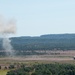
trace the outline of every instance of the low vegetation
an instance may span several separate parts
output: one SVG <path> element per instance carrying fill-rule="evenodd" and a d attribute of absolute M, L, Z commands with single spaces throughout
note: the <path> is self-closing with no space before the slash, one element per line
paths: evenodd
<path fill-rule="evenodd" d="M 24 65 L 18 69 L 9 71 L 6 75 L 75 75 L 75 65 L 71 64 L 60 64 L 57 63 L 53 64 L 42 64 L 30 66 L 26 66 Z"/>
<path fill-rule="evenodd" d="M 9 70 L 0 70 L 0 75 L 6 75 Z"/>

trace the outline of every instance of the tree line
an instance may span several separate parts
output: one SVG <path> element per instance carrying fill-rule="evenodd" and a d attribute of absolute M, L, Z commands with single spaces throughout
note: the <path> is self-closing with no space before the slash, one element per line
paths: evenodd
<path fill-rule="evenodd" d="M 16 37 L 10 38 L 11 42 L 11 44 L 13 47 L 13 48 L 17 53 L 18 54 L 22 51 L 26 53 L 27 55 L 26 51 L 30 51 L 32 52 L 27 54 L 30 54 L 35 53 L 36 50 L 46 50 L 44 51 L 49 50 L 75 50 L 75 34 L 56 34 L 52 35 L 43 35 L 39 37 Z M 2 38 L 0 41 L 0 51 L 3 50 L 5 49 L 2 47 Z M 5 56 L 4 52 L 0 52 L 0 56 L 2 54 L 3 55 L 4 54 Z"/>

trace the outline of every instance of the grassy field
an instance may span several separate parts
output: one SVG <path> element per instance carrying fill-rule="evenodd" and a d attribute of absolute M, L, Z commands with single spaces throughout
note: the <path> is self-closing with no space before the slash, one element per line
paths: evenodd
<path fill-rule="evenodd" d="M 35 65 L 40 64 L 48 64 L 53 63 L 57 63 L 66 64 L 64 63 L 69 64 L 75 64 L 75 60 L 69 60 L 65 61 L 67 60 L 61 61 L 52 61 L 48 60 L 50 61 L 40 60 L 33 60 L 35 61 L 31 60 L 27 60 L 29 61 L 17 61 L 19 62 L 12 61 L 15 63 L 23 63 L 28 65 L 32 65 L 37 64 Z M 9 70 L 0 70 L 0 75 L 6 75 Z M 8 62 L 11 64 L 11 61 Z M 4 64 L 6 63 L 1 62 Z M 6 66 L 8 64 L 7 62 Z"/>
<path fill-rule="evenodd" d="M 75 51 L 50 51 L 50 54 L 51 53 L 53 54 L 43 55 L 32 55 L 28 56 L 16 57 L 0 57 L 0 65 L 5 65 L 5 66 L 16 63 L 16 64 L 20 63 L 21 64 L 22 63 L 28 65 L 40 64 L 44 63 L 42 64 L 51 63 L 58 63 L 65 64 L 63 63 L 71 64 L 75 64 L 75 59 L 74 61 L 73 56 L 75 56 Z M 6 73 L 10 70 L 0 70 L 0 75 L 6 75 Z M 49 53 L 49 52 L 48 52 L 48 53 Z"/>
<path fill-rule="evenodd" d="M 0 70 L 0 75 L 6 75 L 9 70 Z"/>
<path fill-rule="evenodd" d="M 19 61 L 19 60 L 18 61 L 15 61 L 13 60 L 13 63 L 12 62 L 11 60 L 9 61 L 7 60 L 5 63 L 3 60 L 2 62 L 0 61 L 1 64 L 3 63 L 3 64 L 8 65 L 9 64 L 10 65 L 10 64 L 17 63 L 18 64 L 18 63 L 23 63 L 23 64 L 30 65 L 30 66 L 36 64 L 37 65 L 37 64 L 50 64 L 50 63 L 61 63 L 61 64 L 65 64 L 66 63 L 66 64 L 75 64 L 75 60 L 61 60 L 61 61 L 52 61 L 52 60 L 46 60 L 46 61 L 45 60 L 23 60 L 23 61 Z M 6 75 L 9 70 L 0 70 L 0 75 Z M 8 62 L 7 61 L 8 61 Z M 7 63 L 6 62 L 7 62 Z"/>

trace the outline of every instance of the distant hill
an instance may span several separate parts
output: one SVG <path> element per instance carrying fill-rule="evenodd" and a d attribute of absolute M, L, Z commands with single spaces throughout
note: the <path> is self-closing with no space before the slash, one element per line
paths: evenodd
<path fill-rule="evenodd" d="M 50 34 L 46 35 L 42 35 L 39 37 L 47 38 L 60 39 L 70 39 L 75 38 L 75 34 Z"/>
<path fill-rule="evenodd" d="M 12 42 L 11 42 L 16 50 L 23 50 L 21 49 L 26 50 L 52 50 L 56 48 L 58 51 L 58 49 L 63 50 L 70 50 L 74 49 L 75 51 L 75 34 L 49 34 L 47 35 L 42 35 L 39 37 L 23 37 L 25 36 L 21 37 L 17 37 L 11 38 Z"/>
<path fill-rule="evenodd" d="M 19 37 L 14 37 L 10 38 L 11 42 L 12 45 L 16 52 L 17 51 L 26 51 L 31 50 L 29 51 L 43 50 L 75 50 L 75 34 L 49 34 L 47 35 L 43 35 L 36 37 L 25 36 Z M 0 50 L 3 50 L 2 44 L 2 40 L 0 40 Z"/>

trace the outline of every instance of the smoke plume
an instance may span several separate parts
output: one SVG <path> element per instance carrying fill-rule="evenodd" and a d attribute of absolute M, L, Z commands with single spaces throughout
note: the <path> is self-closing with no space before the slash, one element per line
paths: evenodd
<path fill-rule="evenodd" d="M 8 35 L 6 38 L 6 34 L 4 38 L 3 36 L 3 47 L 5 50 L 7 56 L 14 56 L 14 50 L 11 44 L 11 40 L 9 40 Z"/>
<path fill-rule="evenodd" d="M 3 39 L 3 47 L 5 50 L 7 56 L 13 56 L 14 54 L 14 50 L 11 44 L 11 40 L 9 38 L 9 34 L 15 34 L 16 32 L 16 21 L 13 19 L 12 19 L 7 22 L 5 22 L 0 16 L 0 34 L 2 35 Z"/>

